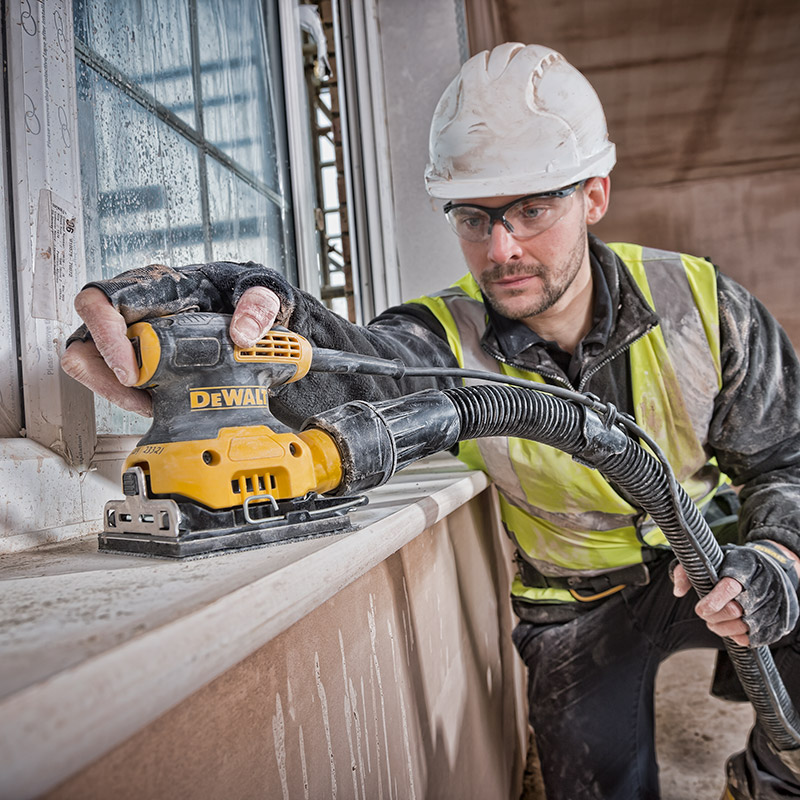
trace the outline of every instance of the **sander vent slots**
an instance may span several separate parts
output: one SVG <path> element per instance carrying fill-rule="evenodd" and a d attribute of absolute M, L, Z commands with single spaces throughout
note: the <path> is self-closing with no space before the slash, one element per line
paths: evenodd
<path fill-rule="evenodd" d="M 236 360 L 244 362 L 251 361 L 274 361 L 278 360 L 299 361 L 303 358 L 303 349 L 297 336 L 279 331 L 271 331 L 268 335 L 259 340 L 252 348 L 238 348 L 235 356 Z"/>

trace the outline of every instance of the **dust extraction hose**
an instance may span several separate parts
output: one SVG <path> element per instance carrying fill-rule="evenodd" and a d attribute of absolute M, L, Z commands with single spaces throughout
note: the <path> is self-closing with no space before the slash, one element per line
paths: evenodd
<path fill-rule="evenodd" d="M 664 534 L 698 594 L 702 597 L 714 587 L 723 554 L 702 514 L 661 462 L 624 431 L 612 407 L 597 403 L 591 408 L 548 393 L 504 385 L 482 385 L 442 390 L 428 390 L 394 400 L 371 403 L 354 401 L 307 420 L 304 427 L 319 427 L 333 436 L 342 454 L 344 478 L 337 492 L 343 494 L 381 485 L 396 472 L 419 458 L 452 448 L 461 440 L 497 436 L 526 438 L 555 447 L 602 474 L 630 496 L 636 504 L 649 514 Z M 787 693 L 768 648 L 746 648 L 724 640 L 737 673 L 767 735 L 778 751 L 800 749 L 800 719 Z"/>

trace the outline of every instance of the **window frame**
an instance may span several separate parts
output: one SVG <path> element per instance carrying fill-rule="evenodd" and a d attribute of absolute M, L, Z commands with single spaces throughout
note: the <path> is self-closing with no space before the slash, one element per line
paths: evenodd
<path fill-rule="evenodd" d="M 359 176 L 361 180 L 352 180 L 347 201 L 351 209 L 352 242 L 357 254 L 354 260 L 354 287 L 361 320 L 366 322 L 382 311 L 401 302 L 400 269 L 398 255 L 386 96 L 378 4 L 377 0 L 339 3 L 340 49 L 343 75 L 342 81 L 346 117 L 344 134 L 350 159 L 350 176 Z"/>
<path fill-rule="evenodd" d="M 19 359 L 20 341 L 16 299 L 17 295 L 15 260 L 12 250 L 14 241 L 12 223 L 14 216 L 14 206 L 12 194 L 7 188 L 5 192 L 5 202 L 0 219 L 0 253 L 6 254 L 7 272 L 0 280 L 0 329 L 12 332 L 5 342 L 0 343 L 0 348 L 9 348 L 4 351 L 0 349 L 0 401 L 3 413 L 0 417 L 0 436 L 9 437 L 18 436 L 23 427 L 24 411 L 22 404 L 21 387 L 23 382 L 21 364 Z M 8 81 L 4 81 L 2 97 L 0 101 L 0 151 L 2 155 L 0 162 L 0 183 L 5 187 L 11 187 L 10 123 L 8 111 L 10 107 Z M 7 44 L 4 35 L 0 40 L 0 58 L 4 74 L 8 74 L 8 61 Z M 0 12 L 5 20 L 7 13 L 5 0 L 0 0 Z"/>
<path fill-rule="evenodd" d="M 280 48 L 283 73 L 283 96 L 286 125 L 289 162 L 291 166 L 292 176 L 291 186 L 292 206 L 295 211 L 295 240 L 298 281 L 300 288 L 315 296 L 319 296 L 320 286 L 317 257 L 315 222 L 313 214 L 314 202 L 314 177 L 308 156 L 307 144 L 311 134 L 305 103 L 305 83 L 303 65 L 301 32 L 297 9 L 299 4 L 293 0 L 278 0 L 278 27 L 281 33 Z"/>

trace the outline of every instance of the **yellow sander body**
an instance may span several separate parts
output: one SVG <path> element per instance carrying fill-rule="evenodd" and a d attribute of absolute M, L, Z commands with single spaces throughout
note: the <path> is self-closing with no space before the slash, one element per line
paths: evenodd
<path fill-rule="evenodd" d="M 341 458 L 332 438 L 320 429 L 292 432 L 269 412 L 269 395 L 273 387 L 301 379 L 311 366 L 312 348 L 303 337 L 288 331 L 272 330 L 250 350 L 237 347 L 228 336 L 228 315 L 194 312 L 136 323 L 127 330 L 141 367 L 137 385 L 152 395 L 154 423 L 126 460 L 122 482 L 125 499 L 107 503 L 100 549 L 147 555 L 186 557 L 350 530 L 348 510 L 367 501 L 363 498 L 323 498 L 320 494 L 334 491 L 342 479 Z"/>

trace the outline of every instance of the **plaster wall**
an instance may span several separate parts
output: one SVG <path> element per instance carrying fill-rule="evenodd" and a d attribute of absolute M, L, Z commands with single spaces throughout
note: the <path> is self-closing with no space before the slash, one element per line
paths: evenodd
<path fill-rule="evenodd" d="M 657 190 L 641 187 L 613 191 L 609 215 L 593 230 L 606 241 L 633 241 L 660 248 L 677 250 L 709 258 L 725 273 L 744 285 L 760 299 L 779 320 L 791 338 L 796 349 L 800 347 L 800 312 L 797 301 L 800 296 L 800 273 L 796 265 L 800 244 L 800 214 L 792 199 L 800 195 L 800 171 L 758 174 L 694 181 L 664 186 Z"/>
<path fill-rule="evenodd" d="M 423 175 L 427 160 L 429 128 L 434 109 L 444 90 L 457 73 L 466 54 L 466 30 L 458 19 L 458 0 L 382 0 L 378 3 L 387 109 L 387 122 L 390 147 L 396 234 L 402 298 L 408 299 L 446 287 L 466 272 L 460 249 L 441 212 L 443 202 L 431 199 L 425 191 Z"/>

